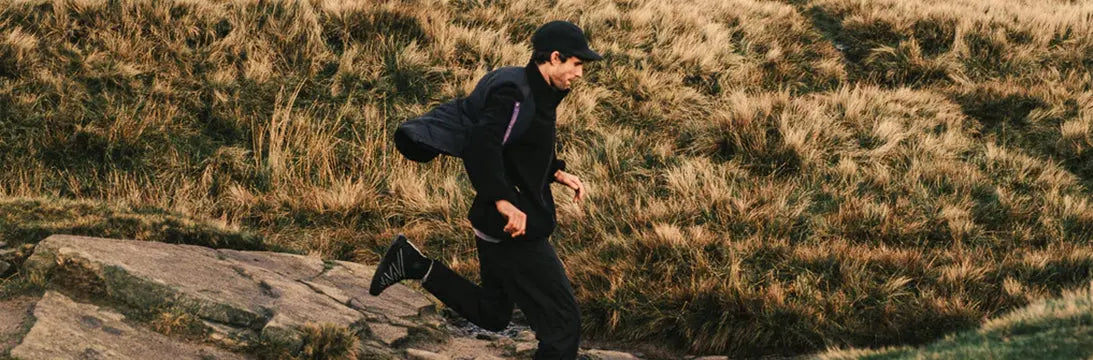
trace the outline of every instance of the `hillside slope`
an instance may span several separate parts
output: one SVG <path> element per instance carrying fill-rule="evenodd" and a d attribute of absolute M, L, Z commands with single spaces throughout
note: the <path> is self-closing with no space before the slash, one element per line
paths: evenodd
<path fill-rule="evenodd" d="M 465 216 L 473 194 L 459 162 L 448 158 L 424 166 L 406 161 L 395 152 L 389 137 L 397 123 L 470 90 L 489 68 L 527 63 L 528 38 L 537 25 L 560 17 L 580 24 L 606 60 L 588 66 L 585 77 L 559 110 L 560 155 L 591 189 L 585 206 L 558 195 L 560 226 L 553 238 L 575 286 L 589 338 L 654 343 L 684 351 L 742 356 L 809 353 L 829 347 L 922 344 L 1037 300 L 1086 284 L 1093 269 L 1093 209 L 1089 193 L 1093 114 L 1088 67 L 1093 64 L 1092 5 L 1063 1 L 1042 5 L 1023 1 L 902 3 L 837 0 L 610 0 L 194 1 L 20 0 L 0 4 L 0 165 L 0 197 L 86 199 L 123 209 L 155 209 L 259 233 L 265 245 L 337 260 L 374 262 L 393 233 L 404 233 L 461 273 L 474 277 L 478 268 Z"/>
<path fill-rule="evenodd" d="M 1093 291 L 1086 289 L 1066 292 L 1061 298 L 1047 299 L 1016 310 L 987 322 L 977 329 L 950 335 L 932 344 L 916 348 L 902 347 L 879 350 L 832 350 L 817 357 L 825 360 L 844 359 L 919 359 L 923 358 L 970 359 L 1085 359 L 1093 354 Z"/>

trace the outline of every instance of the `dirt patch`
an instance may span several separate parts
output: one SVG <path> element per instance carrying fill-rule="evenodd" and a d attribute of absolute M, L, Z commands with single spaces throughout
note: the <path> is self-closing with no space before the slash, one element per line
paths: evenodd
<path fill-rule="evenodd" d="M 27 322 L 30 320 L 33 306 L 41 297 L 21 296 L 1 301 L 0 302 L 0 354 L 6 354 L 20 342 L 22 336 L 26 333 Z"/>

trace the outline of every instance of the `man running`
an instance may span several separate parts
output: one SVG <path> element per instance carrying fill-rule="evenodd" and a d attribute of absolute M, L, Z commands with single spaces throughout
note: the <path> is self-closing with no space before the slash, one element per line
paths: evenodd
<path fill-rule="evenodd" d="M 438 261 L 427 258 L 401 234 L 395 239 L 377 267 L 370 290 L 373 295 L 379 295 L 385 288 L 404 279 L 420 279 L 424 288 L 466 319 L 485 329 L 498 332 L 509 325 L 515 303 L 524 313 L 539 342 L 535 359 L 575 359 L 578 353 L 581 323 L 573 291 L 562 264 L 548 239 L 556 224 L 556 212 L 550 184 L 557 181 L 575 190 L 575 199 L 579 204 L 585 196 L 585 188 L 579 178 L 565 171 L 565 162 L 556 157 L 556 108 L 568 93 L 573 80 L 583 76 L 583 62 L 603 59 L 589 47 L 583 32 L 577 25 L 563 21 L 553 21 L 540 27 L 531 37 L 534 53 L 526 67 L 510 67 L 490 71 L 463 103 L 464 113 L 478 120 L 470 131 L 463 155 L 465 169 L 477 194 L 468 215 L 475 234 L 482 284 L 477 285 L 463 278 Z M 518 137 L 510 138 L 514 126 L 527 126 Z M 531 121 L 521 123 L 517 121 L 520 114 Z"/>

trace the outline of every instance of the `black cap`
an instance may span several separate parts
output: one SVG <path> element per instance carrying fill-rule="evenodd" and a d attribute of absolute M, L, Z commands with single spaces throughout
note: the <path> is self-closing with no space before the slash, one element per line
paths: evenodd
<path fill-rule="evenodd" d="M 553 21 L 543 25 L 535 31 L 531 39 L 534 51 L 558 51 L 564 54 L 574 56 L 580 59 L 588 61 L 601 60 L 602 56 L 589 48 L 588 43 L 582 30 L 576 25 L 567 21 L 557 21 Z"/>

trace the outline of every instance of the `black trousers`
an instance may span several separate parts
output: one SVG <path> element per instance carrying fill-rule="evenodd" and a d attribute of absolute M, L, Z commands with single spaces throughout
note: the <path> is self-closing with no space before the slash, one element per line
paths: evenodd
<path fill-rule="evenodd" d="M 492 243 L 476 238 L 482 282 L 481 286 L 473 284 L 436 260 L 427 279 L 422 283 L 423 287 L 455 311 L 476 325 L 491 331 L 499 331 L 506 328 L 512 318 L 513 302 L 524 312 L 540 343 L 534 359 L 575 359 L 578 353 L 581 324 L 578 309 L 570 282 L 554 249 L 546 239 L 511 241 L 499 243 Z"/>

